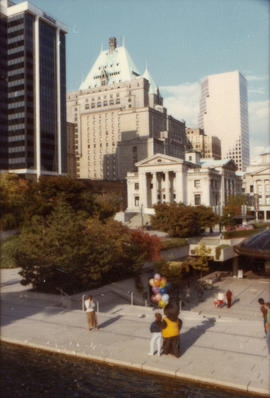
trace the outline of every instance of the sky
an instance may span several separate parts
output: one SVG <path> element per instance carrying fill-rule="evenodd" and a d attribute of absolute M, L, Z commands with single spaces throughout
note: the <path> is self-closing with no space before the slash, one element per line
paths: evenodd
<path fill-rule="evenodd" d="M 250 148 L 251 158 L 255 159 L 258 154 L 270 150 L 269 123 L 269 20 L 270 0 L 30 0 L 30 2 L 67 26 L 67 91 L 77 90 L 95 61 L 102 47 L 107 49 L 109 37 L 116 36 L 119 45 L 124 44 L 140 73 L 144 72 L 146 64 L 155 82 L 159 87 L 169 114 L 179 119 L 185 119 L 187 127 L 198 127 L 197 123 L 199 108 L 200 80 L 208 75 L 238 70 L 244 75 L 248 83 Z"/>

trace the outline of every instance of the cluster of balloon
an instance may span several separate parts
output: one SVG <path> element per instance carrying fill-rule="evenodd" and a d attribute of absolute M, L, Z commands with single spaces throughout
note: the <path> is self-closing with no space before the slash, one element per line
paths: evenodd
<path fill-rule="evenodd" d="M 169 299 L 169 294 L 168 296 L 167 292 L 171 285 L 169 281 L 168 283 L 166 277 L 163 277 L 159 274 L 155 274 L 154 277 L 149 280 L 149 284 L 152 288 L 153 294 L 151 297 L 151 299 L 154 303 L 158 303 L 159 307 L 161 308 L 165 307 L 168 303 Z"/>

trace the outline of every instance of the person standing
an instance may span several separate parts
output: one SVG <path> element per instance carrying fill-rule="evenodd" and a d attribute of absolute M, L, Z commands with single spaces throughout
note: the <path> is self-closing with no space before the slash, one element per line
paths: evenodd
<path fill-rule="evenodd" d="M 232 303 L 232 292 L 229 288 L 226 293 L 227 307 L 228 308 L 230 308 Z"/>
<path fill-rule="evenodd" d="M 263 298 L 259 298 L 258 301 L 258 302 L 260 305 L 260 310 L 262 314 L 263 318 L 264 326 L 265 335 L 267 333 L 266 329 L 266 325 L 267 309 Z"/>
<path fill-rule="evenodd" d="M 180 330 L 182 326 L 182 322 L 180 318 L 178 318 L 179 312 L 179 306 L 173 303 L 168 303 L 164 309 L 164 313 L 165 315 L 162 322 L 162 327 L 163 347 L 163 351 L 165 355 L 170 354 L 174 355 L 176 358 L 180 358 Z"/>
<path fill-rule="evenodd" d="M 91 295 L 89 295 L 85 300 L 86 313 L 87 317 L 88 330 L 90 331 L 93 327 L 95 329 L 93 330 L 97 330 L 97 324 L 96 309 L 96 305 Z"/>
<path fill-rule="evenodd" d="M 268 353 L 270 356 L 270 302 L 268 302 L 267 304 L 266 302 L 266 307 L 267 311 L 265 327 L 266 332 L 266 336 L 268 349 Z"/>
<path fill-rule="evenodd" d="M 150 326 L 150 331 L 152 335 L 150 342 L 150 353 L 149 351 L 148 355 L 154 355 L 154 350 L 155 342 L 157 345 L 157 353 L 159 357 L 161 353 L 161 344 L 162 336 L 161 331 L 162 319 L 162 315 L 159 313 L 155 313 L 155 320 Z"/>

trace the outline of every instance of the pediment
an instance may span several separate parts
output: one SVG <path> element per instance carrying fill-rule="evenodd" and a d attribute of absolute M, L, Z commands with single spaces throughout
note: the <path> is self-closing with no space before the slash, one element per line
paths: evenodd
<path fill-rule="evenodd" d="M 183 159 L 178 158 L 163 154 L 156 154 L 149 157 L 138 162 L 136 164 L 137 167 L 150 166 L 156 166 L 161 165 L 159 166 L 168 165 L 175 165 L 184 163 Z"/>

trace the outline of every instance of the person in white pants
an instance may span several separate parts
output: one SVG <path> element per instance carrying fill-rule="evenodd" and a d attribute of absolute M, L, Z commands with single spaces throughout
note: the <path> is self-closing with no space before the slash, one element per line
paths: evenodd
<path fill-rule="evenodd" d="M 154 351 L 155 343 L 157 346 L 157 353 L 159 357 L 161 353 L 161 348 L 162 336 L 161 332 L 162 316 L 160 313 L 155 313 L 155 320 L 150 326 L 151 337 L 150 344 L 150 353 L 149 351 L 148 355 L 154 355 Z"/>

